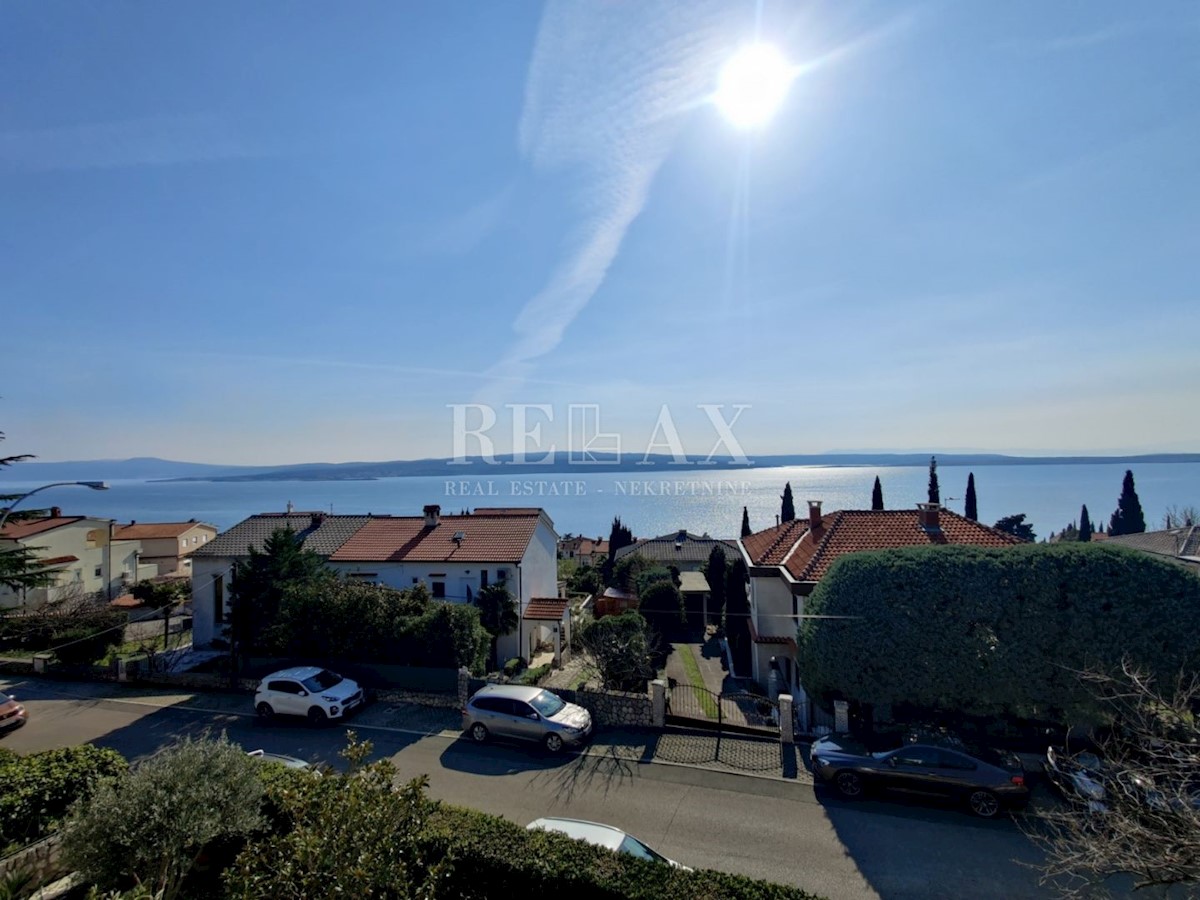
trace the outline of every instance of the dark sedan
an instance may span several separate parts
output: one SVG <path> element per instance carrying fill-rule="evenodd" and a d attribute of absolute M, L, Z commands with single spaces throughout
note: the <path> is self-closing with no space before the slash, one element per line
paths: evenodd
<path fill-rule="evenodd" d="M 996 817 L 1004 808 L 1021 808 L 1028 802 L 1029 793 L 1020 761 L 1014 755 L 986 749 L 969 749 L 956 742 L 929 742 L 919 739 L 891 750 L 872 752 L 850 735 L 829 735 L 814 742 L 811 748 L 812 769 L 818 779 L 833 786 L 840 795 L 854 800 L 873 789 L 944 798 L 965 804 L 976 815 L 986 818 Z"/>

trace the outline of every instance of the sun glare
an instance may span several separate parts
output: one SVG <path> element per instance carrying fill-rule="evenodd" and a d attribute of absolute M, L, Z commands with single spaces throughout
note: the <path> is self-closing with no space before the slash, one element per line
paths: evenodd
<path fill-rule="evenodd" d="M 771 119 L 784 100 L 795 74 L 795 67 L 791 65 L 777 48 L 768 44 L 757 43 L 741 49 L 725 64 L 720 73 L 714 103 L 730 123 L 739 128 L 753 128 L 764 124 Z"/>

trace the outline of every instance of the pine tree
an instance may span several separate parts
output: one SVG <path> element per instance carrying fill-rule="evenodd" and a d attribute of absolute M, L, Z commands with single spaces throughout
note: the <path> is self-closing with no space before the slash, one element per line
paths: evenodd
<path fill-rule="evenodd" d="M 782 502 L 781 511 L 781 522 L 790 522 L 796 519 L 792 490 L 788 481 L 781 497 Z"/>
<path fill-rule="evenodd" d="M 976 491 L 973 473 L 969 473 L 965 499 L 965 517 L 972 521 L 977 521 L 978 517 Z"/>
<path fill-rule="evenodd" d="M 1109 534 L 1118 535 L 1141 533 L 1145 531 L 1145 519 L 1141 504 L 1135 489 L 1132 470 L 1127 470 L 1125 474 L 1117 508 L 1112 515 L 1109 526 Z"/>
<path fill-rule="evenodd" d="M 1078 538 L 1080 542 L 1090 542 L 1093 532 L 1091 521 L 1086 504 L 1083 504 L 1081 511 L 1079 529 L 1079 536 Z"/>
<path fill-rule="evenodd" d="M 931 504 L 940 504 L 940 491 L 937 473 L 937 465 L 935 456 L 931 456 L 929 468 L 928 501 Z"/>
<path fill-rule="evenodd" d="M 744 505 L 741 527 L 741 537 L 745 537 L 751 534 L 752 532 L 748 516 L 748 509 Z"/>
<path fill-rule="evenodd" d="M 880 478 L 876 476 L 874 483 L 872 494 L 871 509 L 874 511 L 880 511 L 884 509 L 884 503 Z"/>
<path fill-rule="evenodd" d="M 36 551 L 19 544 L 13 549 L 0 549 L 0 585 L 16 591 L 53 584 L 54 579 L 50 570 L 38 564 Z M 0 469 L 34 457 L 29 454 L 21 454 L 16 456 L 0 457 Z M 20 498 L 21 494 L 0 494 L 0 516 L 8 504 Z M 20 517 L 20 513 L 14 512 L 9 521 Z M 0 441 L 4 440 L 4 434 L 0 431 Z"/>

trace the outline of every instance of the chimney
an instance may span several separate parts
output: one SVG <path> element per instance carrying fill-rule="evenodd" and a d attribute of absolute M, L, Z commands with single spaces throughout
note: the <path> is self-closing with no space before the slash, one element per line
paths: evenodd
<path fill-rule="evenodd" d="M 935 503 L 917 503 L 919 514 L 919 523 L 922 529 L 928 533 L 941 533 L 940 520 L 940 505 Z"/>
<path fill-rule="evenodd" d="M 821 511 L 822 501 L 818 500 L 808 500 L 809 514 L 809 522 L 810 530 L 814 532 L 818 531 L 822 526 L 822 522 Z"/>
<path fill-rule="evenodd" d="M 289 500 L 286 505 L 286 513 L 290 515 L 294 512 L 294 507 L 293 502 Z"/>
<path fill-rule="evenodd" d="M 434 504 L 423 506 L 423 511 L 425 519 L 425 526 L 430 528 L 435 527 L 439 524 L 440 512 L 440 505 Z"/>
<path fill-rule="evenodd" d="M 314 527 L 322 524 L 326 517 L 326 514 L 322 512 L 315 512 L 311 514 L 311 523 Z"/>
<path fill-rule="evenodd" d="M 53 505 L 50 509 L 50 518 L 58 518 L 62 516 L 62 512 L 61 508 Z"/>

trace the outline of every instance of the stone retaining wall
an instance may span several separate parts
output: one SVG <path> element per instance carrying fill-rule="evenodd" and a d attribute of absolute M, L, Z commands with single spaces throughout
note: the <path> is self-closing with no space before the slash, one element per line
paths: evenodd
<path fill-rule="evenodd" d="M 589 710 L 595 724 L 605 726 L 632 727 L 652 727 L 653 719 L 651 698 L 648 693 L 636 693 L 600 690 L 578 690 L 558 689 L 553 691 L 565 700 L 576 704 Z"/>
<path fill-rule="evenodd" d="M 40 885 L 64 874 L 64 870 L 60 862 L 60 839 L 58 835 L 53 835 L 1 859 L 0 860 L 0 881 L 18 874 L 28 874 L 32 879 L 32 885 Z"/>

